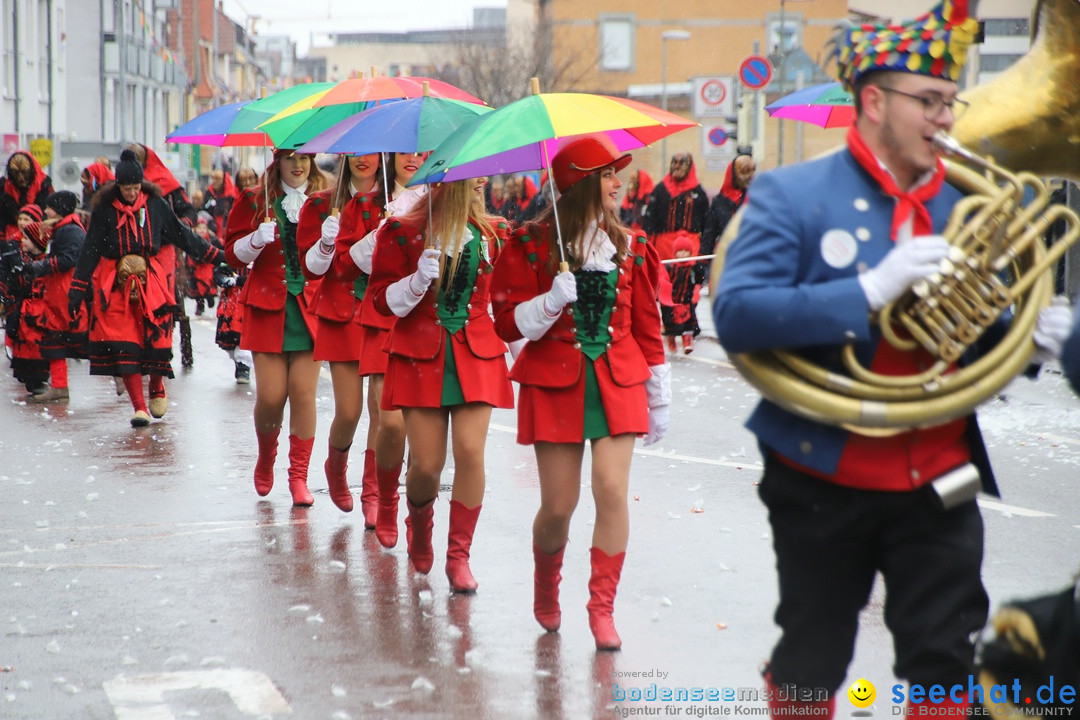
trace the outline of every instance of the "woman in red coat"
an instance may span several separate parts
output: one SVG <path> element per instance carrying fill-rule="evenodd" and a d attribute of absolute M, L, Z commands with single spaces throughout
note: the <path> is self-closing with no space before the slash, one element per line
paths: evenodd
<path fill-rule="evenodd" d="M 585 441 L 592 445 L 592 488 L 596 510 L 591 552 L 589 620 L 598 650 L 616 650 L 622 646 L 611 615 L 629 536 L 628 491 L 630 465 L 636 436 L 647 432 L 646 445 L 656 441 L 666 432 L 670 389 L 656 301 L 657 255 L 644 237 L 633 238 L 617 219 L 618 171 L 631 162 L 628 153 L 620 156 L 606 136 L 588 136 L 568 143 L 552 160 L 553 179 L 562 194 L 556 204 L 558 227 L 550 206 L 537 220 L 517 230 L 498 261 L 491 286 L 497 330 L 505 342 L 528 340 L 514 364 L 510 378 L 519 382 L 518 443 L 535 445 L 542 502 L 533 524 L 534 580 L 534 614 L 545 630 L 558 630 L 561 620 L 557 588 L 571 517 L 579 498 Z M 563 256 L 570 266 L 557 269 Z"/>
<path fill-rule="evenodd" d="M 279 149 L 262 178 L 269 201 L 269 211 L 265 202 L 263 186 L 246 189 L 231 211 L 226 230 L 226 259 L 236 269 L 253 264 L 240 296 L 243 306 L 241 348 L 252 351 L 256 380 L 255 427 L 259 451 L 254 473 L 255 488 L 260 497 L 269 494 L 274 482 L 273 469 L 286 400 L 290 406 L 289 486 L 294 506 L 311 506 L 314 501 L 307 487 L 307 475 L 316 424 L 315 396 L 320 365 L 312 360 L 316 323 L 308 308 L 317 284 L 304 280 L 299 259 L 308 248 L 299 248 L 296 232 L 299 214 L 308 194 L 325 189 L 329 183 L 311 157 Z"/>
<path fill-rule="evenodd" d="M 373 459 L 378 490 L 378 508 L 375 531 L 378 540 L 384 547 L 393 548 L 398 540 L 397 516 L 399 501 L 399 485 L 405 450 L 405 425 L 401 410 L 381 408 L 381 400 L 388 357 L 383 348 L 395 316 L 382 315 L 370 300 L 361 305 L 362 336 L 359 363 L 359 374 L 368 378 L 368 408 L 369 416 L 368 447 L 375 449 L 366 451 L 364 478 L 368 477 L 368 457 Z M 406 153 L 391 153 L 387 162 L 387 186 L 392 188 L 390 202 L 386 203 L 384 216 L 404 215 L 427 194 L 427 185 L 405 188 L 428 154 Z M 377 232 L 371 232 L 353 244 L 347 254 L 335 256 L 334 264 L 345 277 L 357 276 L 366 279 L 371 275 Z M 379 224 L 380 228 L 386 223 L 384 218 Z"/>
<path fill-rule="evenodd" d="M 446 570 L 453 592 L 473 592 L 478 587 L 469 567 L 470 548 L 485 489 L 484 449 L 492 407 L 513 407 L 513 394 L 507 375 L 504 343 L 497 337 L 488 308 L 492 262 L 506 232 L 506 225 L 485 214 L 483 179 L 445 183 L 430 192 L 430 222 L 428 202 L 419 203 L 406 215 L 390 218 L 378 234 L 373 262 L 371 297 L 378 311 L 396 317 L 385 346 L 389 355 L 382 395 L 382 407 L 403 410 L 411 461 L 405 477 L 409 517 L 407 539 L 409 558 L 417 571 L 427 574 L 433 563 L 432 535 L 434 506 L 445 461 L 451 422 L 453 426 L 454 477 L 450 513 Z"/>
<path fill-rule="evenodd" d="M 363 407 L 363 379 L 359 372 L 362 327 L 360 321 L 367 281 L 353 263 L 333 263 L 336 255 L 347 255 L 353 244 L 376 228 L 381 218 L 383 203 L 379 153 L 343 157 L 335 188 L 314 194 L 301 210 L 297 232 L 299 246 L 311 246 L 301 258 L 306 278 L 322 278 L 311 307 L 318 323 L 313 360 L 329 362 L 334 393 L 335 413 L 330 429 L 328 456 L 324 465 L 331 499 L 342 511 L 351 512 L 353 500 L 346 475 L 348 457 Z M 362 484 L 361 503 L 366 528 L 374 528 L 378 506 L 378 489 L 375 475 L 373 445 L 378 422 L 373 419 L 370 423 Z"/>

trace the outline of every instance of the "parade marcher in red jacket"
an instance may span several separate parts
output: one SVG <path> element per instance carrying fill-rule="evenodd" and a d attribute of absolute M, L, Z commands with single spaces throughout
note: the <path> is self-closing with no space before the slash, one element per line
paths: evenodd
<path fill-rule="evenodd" d="M 210 213 L 212 217 L 212 230 L 219 237 L 223 237 L 229 213 L 240 193 L 233 183 L 232 177 L 219 168 L 211 171 L 210 176 L 211 182 L 205 189 L 202 209 Z"/>
<path fill-rule="evenodd" d="M 177 247 L 203 261 L 220 261 L 224 256 L 221 250 L 194 235 L 161 197 L 157 186 L 144 180 L 143 170 L 132 151 L 125 150 L 116 169 L 116 182 L 103 187 L 95 197 L 91 221 L 69 290 L 69 314 L 74 318 L 89 301 L 90 375 L 121 376 L 135 412 L 130 420 L 133 427 L 147 427 L 151 415 L 160 419 L 169 408 L 163 378 L 172 378 L 172 339 L 176 298 L 175 276 Z M 149 374 L 149 409 L 145 400 L 141 377 Z"/>
<path fill-rule="evenodd" d="M 384 408 L 381 401 L 388 358 L 383 349 L 395 316 L 385 315 L 377 310 L 370 298 L 360 306 L 362 332 L 359 365 L 359 374 L 368 378 L 369 446 L 375 450 L 365 452 L 365 478 L 368 477 L 368 457 L 374 462 L 378 493 L 378 509 L 375 532 L 380 544 L 388 548 L 395 547 L 398 537 L 397 515 L 399 502 L 399 483 L 405 455 L 405 425 L 402 410 Z M 412 153 L 391 153 L 387 162 L 387 186 L 391 188 L 391 200 L 386 205 L 380 227 L 386 222 L 385 217 L 405 214 L 426 195 L 427 185 L 405 188 L 427 155 Z M 335 265 L 346 265 L 340 272 L 345 276 L 370 277 L 377 233 L 370 233 L 353 244 L 347 254 L 335 256 Z M 374 443 L 371 436 L 373 424 L 375 428 Z"/>
<path fill-rule="evenodd" d="M 76 209 L 79 198 L 72 192 L 64 190 L 54 193 L 47 198 L 45 212 L 48 220 L 38 226 L 44 234 L 31 233 L 31 237 L 37 241 L 47 240 L 47 255 L 27 265 L 35 281 L 41 285 L 40 302 L 24 309 L 23 322 L 37 326 L 40 333 L 40 354 L 49 364 L 50 386 L 45 392 L 29 397 L 28 403 L 67 402 L 69 397 L 67 357 L 87 358 L 87 314 L 81 313 L 72 319 L 68 311 L 68 297 L 75 266 L 83 245 L 86 233 Z"/>
<path fill-rule="evenodd" d="M 492 263 L 506 232 L 506 225 L 485 213 L 482 178 L 441 184 L 430 192 L 428 203 L 417 203 L 407 215 L 391 217 L 377 235 L 370 291 L 377 310 L 396 317 L 385 346 L 389 355 L 382 396 L 383 407 L 403 409 L 411 460 L 406 475 L 408 555 L 416 571 L 427 574 L 433 563 L 432 535 L 434 506 L 445 461 L 449 431 L 453 424 L 454 475 L 450 514 L 446 570 L 453 592 L 472 592 L 478 587 L 469 565 L 472 540 L 485 489 L 484 450 L 492 408 L 513 407 L 513 393 L 507 374 L 504 343 L 497 337 L 488 308 Z"/>
<path fill-rule="evenodd" d="M 196 300 L 195 316 L 202 316 L 206 307 L 213 308 L 218 292 L 213 278 L 215 263 L 207 263 L 199 262 L 190 256 L 186 258 L 187 270 L 187 296 Z M 201 238 L 218 247 L 223 247 L 217 235 L 211 230 L 212 217 L 208 212 L 200 210 L 197 214 L 197 219 L 193 231 Z"/>
<path fill-rule="evenodd" d="M 253 478 L 257 493 L 263 497 L 272 490 L 278 441 L 286 402 L 290 405 L 289 487 L 294 506 L 311 506 L 314 501 L 307 487 L 307 476 L 316 423 L 315 395 L 320 367 L 312 358 L 316 323 L 308 308 L 317 285 L 304 280 L 299 259 L 308 248 L 299 248 L 296 233 L 300 212 L 308 194 L 325 189 L 329 182 L 310 156 L 279 149 L 263 177 L 269 209 L 264 199 L 264 187 L 247 188 L 232 209 L 226 231 L 225 252 L 229 264 L 241 270 L 251 262 L 252 267 L 241 294 L 243 313 L 240 347 L 252 351 L 256 378 L 255 429 L 259 450 Z"/>
<path fill-rule="evenodd" d="M 316 362 L 329 361 L 336 413 L 330 427 L 328 457 L 324 464 L 331 500 L 343 511 L 350 512 L 354 505 L 347 477 L 348 457 L 363 408 L 363 378 L 359 373 L 362 327 L 360 322 L 367 281 L 352 262 L 335 263 L 336 256 L 348 257 L 348 252 L 355 243 L 377 227 L 384 206 L 378 153 L 343 157 L 335 188 L 313 194 L 301 210 L 297 233 L 299 246 L 310 246 L 300 260 L 306 277 L 321 279 L 311 307 L 318 323 L 313 356 Z M 374 529 L 378 508 L 378 492 L 373 448 L 378 422 L 373 417 L 370 422 L 362 483 L 361 504 L 366 528 Z"/>
<path fill-rule="evenodd" d="M 560 628 L 559 581 L 571 517 L 580 496 L 582 462 L 586 441 L 592 446 L 592 486 L 596 509 L 591 552 L 589 622 L 598 650 L 617 650 L 622 646 L 611 615 L 629 536 L 628 493 L 630 466 L 636 436 L 647 432 L 646 445 L 658 441 L 667 431 L 670 396 L 669 366 L 665 362 L 656 297 L 658 256 L 644 237 L 633 237 L 617 220 L 619 181 L 615 173 L 631 162 L 630 154 L 620 155 L 606 136 L 585 136 L 569 143 L 552 158 L 552 174 L 562 197 L 535 221 L 518 229 L 506 246 L 496 266 L 491 289 L 498 333 L 505 342 L 527 339 L 509 376 L 520 384 L 518 407 L 518 443 L 534 445 L 541 488 L 541 505 L 533 523 L 534 585 L 534 614 L 542 627 L 552 632 Z M 571 269 L 557 269 L 563 256 Z"/>

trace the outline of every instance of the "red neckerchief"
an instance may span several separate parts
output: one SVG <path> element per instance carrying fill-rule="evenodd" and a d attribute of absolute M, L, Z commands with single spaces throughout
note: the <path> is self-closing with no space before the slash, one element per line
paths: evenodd
<path fill-rule="evenodd" d="M 650 176 L 646 171 L 639 169 L 637 173 L 638 184 L 636 193 L 632 195 L 627 191 L 622 203 L 622 208 L 628 210 L 632 208 L 636 202 L 643 201 L 648 198 L 654 188 L 654 184 Z"/>
<path fill-rule="evenodd" d="M 935 197 L 943 184 L 945 175 L 943 163 L 939 158 L 931 179 L 926 183 L 909 192 L 900 191 L 891 174 L 884 169 L 867 146 L 853 125 L 847 136 L 848 147 L 855 159 L 878 184 L 886 195 L 897 199 L 891 226 L 891 238 L 895 241 L 899 229 L 913 212 L 913 235 L 928 234 L 932 232 L 932 222 L 924 201 Z"/>
<path fill-rule="evenodd" d="M 87 166 L 86 171 L 91 181 L 91 188 L 95 191 L 101 188 L 104 184 L 115 180 L 115 176 L 111 170 L 103 164 L 96 161 Z"/>
<path fill-rule="evenodd" d="M 674 198 L 684 193 L 694 189 L 699 184 L 696 175 L 696 168 L 692 163 L 686 177 L 680 181 L 676 181 L 672 176 L 670 172 L 664 176 L 662 182 L 668 190 L 671 198 Z"/>
<path fill-rule="evenodd" d="M 54 232 L 61 227 L 70 224 L 75 224 L 81 229 L 86 230 L 81 219 L 77 213 L 72 213 L 59 219 L 53 228 Z"/>
<path fill-rule="evenodd" d="M 16 203 L 20 206 L 30 203 L 34 203 L 44 183 L 46 176 L 34 156 L 27 151 L 18 151 L 12 155 L 19 154 L 29 159 L 34 176 L 29 186 L 25 191 L 16 186 L 9 176 L 4 184 L 4 191 L 15 199 Z M 25 195 L 19 196 L 23 191 Z M 10 168 L 10 157 L 8 163 Z"/>
<path fill-rule="evenodd" d="M 728 166 L 722 186 L 720 190 L 720 194 L 727 198 L 737 207 L 741 205 L 744 199 L 746 191 L 745 188 L 737 188 L 734 184 L 734 159 Z"/>
<path fill-rule="evenodd" d="M 139 210 L 145 210 L 147 196 L 145 192 L 140 191 L 134 203 L 129 205 L 124 203 L 118 192 L 112 203 L 117 215 L 117 229 L 121 252 L 128 255 L 135 246 L 134 240 L 139 239 L 141 224 L 139 214 Z"/>

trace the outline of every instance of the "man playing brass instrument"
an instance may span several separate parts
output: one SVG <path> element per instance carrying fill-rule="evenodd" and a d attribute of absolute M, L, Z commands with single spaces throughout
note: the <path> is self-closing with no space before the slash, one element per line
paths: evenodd
<path fill-rule="evenodd" d="M 956 83 L 976 27 L 964 0 L 947 0 L 926 15 L 905 26 L 863 26 L 846 29 L 836 43 L 839 79 L 855 98 L 856 119 L 844 149 L 829 156 L 758 175 L 751 189 L 739 232 L 728 249 L 713 316 L 721 343 L 729 354 L 791 349 L 834 372 L 847 375 L 839 361 L 839 347 L 852 342 L 864 368 L 891 375 L 915 374 L 931 365 L 929 353 L 899 350 L 884 342 L 869 315 L 901 297 L 913 283 L 936 273 L 950 246 L 940 234 L 962 193 L 945 181 L 945 170 L 931 141 L 936 132 L 949 130 L 962 107 Z M 974 413 L 930 427 L 875 438 L 813 420 L 763 399 L 746 423 L 761 445 L 765 467 L 759 493 L 769 513 L 779 578 L 779 603 L 774 617 L 783 632 L 764 673 L 769 688 L 798 688 L 805 698 L 826 689 L 830 699 L 801 702 L 803 712 L 830 713 L 853 654 L 860 610 L 867 604 L 876 573 L 882 573 L 886 590 L 885 620 L 894 638 L 896 677 L 922 686 L 966 684 L 974 669 L 972 636 L 985 625 L 989 599 L 980 579 L 984 525 L 974 497 L 978 489 L 998 493 Z M 1043 309 L 1035 337 L 1060 343 L 1068 309 Z M 967 698 L 947 697 L 936 705 L 940 714 L 966 712 Z M 774 716 L 793 712 L 792 701 L 771 700 Z"/>

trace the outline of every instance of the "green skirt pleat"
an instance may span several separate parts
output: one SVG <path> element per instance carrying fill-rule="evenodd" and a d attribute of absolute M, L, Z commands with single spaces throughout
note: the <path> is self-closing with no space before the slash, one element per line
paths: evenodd
<path fill-rule="evenodd" d="M 302 310 L 295 296 L 291 294 L 287 294 L 285 310 L 285 318 L 282 351 L 287 352 L 313 350 L 313 341 L 304 318 Z"/>
<path fill-rule="evenodd" d="M 448 332 L 444 341 L 446 345 L 444 356 L 444 371 L 441 396 L 441 406 L 446 407 L 460 405 L 466 403 L 458 376 L 453 350 L 453 341 Z"/>
<path fill-rule="evenodd" d="M 596 373 L 592 361 L 587 360 L 585 364 L 584 419 L 584 439 L 592 439 L 610 436 L 610 431 L 603 406 L 600 390 L 596 377 Z"/>

